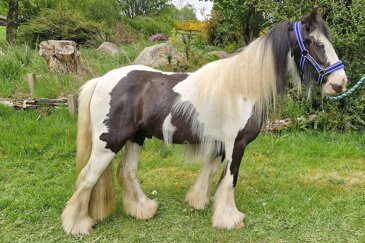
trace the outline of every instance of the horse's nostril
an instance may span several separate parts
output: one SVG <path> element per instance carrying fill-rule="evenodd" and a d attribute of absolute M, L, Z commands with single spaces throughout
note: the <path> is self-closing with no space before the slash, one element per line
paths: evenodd
<path fill-rule="evenodd" d="M 341 86 L 343 85 L 334 84 L 332 83 L 331 85 L 334 90 L 338 93 L 342 92 L 343 87 Z"/>

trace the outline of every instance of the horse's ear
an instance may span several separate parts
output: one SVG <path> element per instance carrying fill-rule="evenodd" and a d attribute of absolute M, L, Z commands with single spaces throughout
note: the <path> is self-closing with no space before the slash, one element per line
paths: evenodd
<path fill-rule="evenodd" d="M 309 24 L 309 25 L 317 21 L 321 18 L 321 8 L 319 7 L 315 7 L 310 14 L 303 16 L 301 22 L 304 24 Z"/>

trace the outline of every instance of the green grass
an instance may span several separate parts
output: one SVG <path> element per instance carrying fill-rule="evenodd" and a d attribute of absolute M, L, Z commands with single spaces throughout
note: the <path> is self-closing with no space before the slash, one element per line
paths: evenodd
<path fill-rule="evenodd" d="M 26 76 L 29 73 L 35 73 L 37 77 L 35 84 L 35 97 L 40 98 L 55 98 L 76 92 L 81 85 L 86 81 L 94 77 L 100 76 L 113 69 L 121 67 L 132 63 L 138 54 L 142 51 L 144 47 L 155 44 L 149 41 L 143 41 L 139 43 L 126 45 L 122 47 L 126 54 L 122 54 L 112 57 L 105 54 L 96 52 L 96 50 L 91 48 L 88 49 L 84 48 L 80 48 L 81 58 L 81 63 L 83 67 L 83 71 L 76 75 L 51 72 L 48 69 L 46 60 L 39 55 L 37 50 L 32 49 L 25 45 L 21 45 L 9 46 L 5 44 L 5 40 L 1 41 L 2 32 L 0 28 L 0 45 L 1 49 L 4 54 L 1 58 L 0 67 L 0 97 L 23 98 L 29 97 L 29 89 Z"/>
<path fill-rule="evenodd" d="M 6 28 L 4 26 L 0 26 L 0 43 L 3 42 L 5 42 L 6 38 Z"/>
<path fill-rule="evenodd" d="M 77 237 L 65 235 L 61 226 L 60 217 L 63 207 L 72 194 L 72 188 L 76 179 L 74 162 L 75 150 L 76 118 L 70 116 L 65 109 L 51 111 L 45 108 L 38 111 L 17 111 L 0 106 L 0 242 L 69 242 L 73 241 L 98 242 L 255 242 L 259 241 L 274 242 L 302 242 L 306 241 L 325 242 L 359 242 L 365 238 L 365 133 L 352 133 L 346 134 L 293 132 L 277 135 L 263 134 L 248 147 L 240 172 L 235 196 L 237 207 L 246 214 L 245 228 L 231 231 L 212 229 L 211 224 L 212 208 L 200 211 L 191 209 L 184 201 L 185 193 L 192 184 L 200 168 L 198 164 L 184 164 L 180 147 L 165 148 L 158 140 L 147 140 L 140 163 L 139 176 L 143 189 L 150 198 L 157 198 L 160 206 L 157 216 L 150 220 L 142 221 L 126 216 L 122 209 L 120 189 L 117 185 L 116 212 L 108 219 L 97 225 L 90 236 Z M 157 195 L 151 195 L 152 190 L 157 190 Z M 219 175 L 213 179 L 216 186 Z"/>

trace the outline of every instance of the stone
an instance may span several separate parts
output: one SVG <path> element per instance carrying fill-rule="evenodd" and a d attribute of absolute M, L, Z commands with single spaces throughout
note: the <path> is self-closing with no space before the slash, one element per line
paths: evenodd
<path fill-rule="evenodd" d="M 121 53 L 121 49 L 116 45 L 110 42 L 103 42 L 96 50 L 96 51 L 105 53 L 111 56 L 115 56 Z"/>
<path fill-rule="evenodd" d="M 150 66 L 150 67 L 154 67 L 163 66 L 171 64 L 171 65 L 175 65 L 185 60 L 184 56 L 172 46 L 166 43 L 162 43 L 150 47 L 146 47 L 138 56 L 134 62 L 134 64 Z"/>

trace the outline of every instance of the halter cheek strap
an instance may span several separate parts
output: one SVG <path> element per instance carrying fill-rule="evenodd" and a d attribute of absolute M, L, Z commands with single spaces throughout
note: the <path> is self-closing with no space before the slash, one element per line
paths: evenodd
<path fill-rule="evenodd" d="M 301 51 L 301 58 L 299 66 L 302 71 L 304 70 L 304 64 L 306 60 L 308 60 L 318 72 L 318 78 L 317 83 L 321 86 L 324 76 L 339 69 L 343 69 L 345 67 L 344 66 L 341 60 L 340 60 L 334 64 L 326 68 L 322 68 L 316 61 L 309 53 L 304 44 L 301 32 L 301 21 L 294 23 L 294 31 L 300 47 Z"/>

